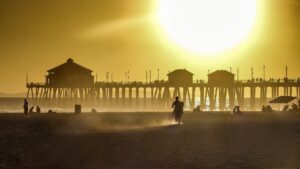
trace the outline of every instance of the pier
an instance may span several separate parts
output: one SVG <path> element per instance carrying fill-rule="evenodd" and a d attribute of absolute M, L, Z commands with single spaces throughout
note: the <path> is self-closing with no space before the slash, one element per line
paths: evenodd
<path fill-rule="evenodd" d="M 194 81 L 192 73 L 185 69 L 178 69 L 168 74 L 168 80 L 160 80 L 145 82 L 104 82 L 94 81 L 94 77 L 91 74 L 92 71 L 80 65 L 74 63 L 70 58 L 66 63 L 61 65 L 54 69 L 50 69 L 45 83 L 26 83 L 28 91 L 26 96 L 31 99 L 34 104 L 38 105 L 55 106 L 59 107 L 61 106 L 78 104 L 95 106 L 99 106 L 105 108 L 111 108 L 154 109 L 163 109 L 170 108 L 171 103 L 177 95 L 191 109 L 199 104 L 202 108 L 206 108 L 210 110 L 224 110 L 231 109 L 238 104 L 241 108 L 248 107 L 253 110 L 258 107 L 268 104 L 268 100 L 280 96 L 294 96 L 299 98 L 300 94 L 300 79 L 290 79 L 286 77 L 282 79 L 273 79 L 267 80 L 261 79 L 239 80 L 235 80 L 235 75 L 230 72 L 223 70 L 219 70 L 208 74 L 208 81 L 200 80 Z M 245 105 L 245 98 L 249 98 L 249 105 Z"/>

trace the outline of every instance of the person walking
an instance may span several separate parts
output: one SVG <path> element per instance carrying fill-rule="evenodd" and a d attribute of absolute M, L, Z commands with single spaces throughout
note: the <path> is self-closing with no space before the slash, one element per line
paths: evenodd
<path fill-rule="evenodd" d="M 173 102 L 172 107 L 174 109 L 172 114 L 172 118 L 174 118 L 176 122 L 178 122 L 179 125 L 181 122 L 182 115 L 183 113 L 183 109 L 184 103 L 180 101 L 179 102 L 179 97 L 176 97 L 176 100 Z"/>

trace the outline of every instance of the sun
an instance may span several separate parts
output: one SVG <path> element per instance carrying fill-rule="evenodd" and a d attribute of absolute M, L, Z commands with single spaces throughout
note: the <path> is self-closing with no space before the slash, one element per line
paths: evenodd
<path fill-rule="evenodd" d="M 255 23 L 257 12 L 257 0 L 159 0 L 158 16 L 161 25 L 170 39 L 184 48 L 196 53 L 205 54 L 217 54 L 231 49 L 246 40 L 253 28 Z"/>

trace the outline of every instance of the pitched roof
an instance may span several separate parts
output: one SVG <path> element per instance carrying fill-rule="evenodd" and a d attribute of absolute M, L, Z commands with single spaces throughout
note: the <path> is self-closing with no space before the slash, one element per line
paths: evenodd
<path fill-rule="evenodd" d="M 213 72 L 209 74 L 208 75 L 208 76 L 218 74 L 223 74 L 234 75 L 232 76 L 236 75 L 228 71 L 224 70 L 218 70 Z"/>
<path fill-rule="evenodd" d="M 67 62 L 64 63 L 53 68 L 48 70 L 47 72 L 51 72 L 56 71 L 63 69 L 71 69 L 69 70 L 77 69 L 81 69 L 86 71 L 93 72 L 93 71 L 74 62 L 73 59 L 69 58 L 67 61 Z"/>
<path fill-rule="evenodd" d="M 192 75 L 194 74 L 185 69 L 177 69 L 167 74 L 168 76 L 173 74 L 182 73 L 186 73 Z"/>

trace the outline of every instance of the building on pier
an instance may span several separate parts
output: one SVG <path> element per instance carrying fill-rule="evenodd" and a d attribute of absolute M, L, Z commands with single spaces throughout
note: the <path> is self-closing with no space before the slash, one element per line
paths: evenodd
<path fill-rule="evenodd" d="M 69 58 L 66 62 L 47 71 L 49 73 L 46 77 L 46 85 L 48 85 L 52 87 L 56 87 L 75 88 L 89 87 L 93 86 L 94 82 L 94 78 L 92 74 L 92 70 L 91 70 L 80 65 L 74 62 L 73 59 Z"/>
<path fill-rule="evenodd" d="M 208 75 L 208 83 L 212 85 L 216 85 L 229 86 L 233 86 L 235 82 L 234 80 L 235 76 L 234 74 L 225 70 L 218 70 L 209 74 Z"/>
<path fill-rule="evenodd" d="M 234 79 L 235 75 L 232 73 L 225 70 L 218 70 L 216 71 L 211 73 L 207 75 L 208 77 L 208 87 L 207 92 L 209 96 L 210 103 L 210 107 L 211 109 L 215 109 L 217 99 L 218 99 L 219 107 L 220 110 L 225 110 L 226 105 L 226 101 L 229 100 L 229 107 L 232 108 L 234 107 L 234 86 L 235 82 Z"/>
<path fill-rule="evenodd" d="M 91 70 L 78 64 L 73 61 L 70 57 L 66 62 L 60 65 L 48 70 L 48 74 L 46 77 L 46 82 L 42 84 L 40 83 L 27 83 L 28 92 L 27 93 L 27 98 L 30 94 L 34 104 L 41 105 L 53 106 L 53 105 L 57 106 L 70 105 L 77 103 L 82 103 L 86 101 L 84 100 L 89 100 L 94 97 L 94 77 Z"/>
<path fill-rule="evenodd" d="M 169 84 L 174 85 L 191 85 L 193 82 L 193 73 L 192 73 L 185 69 L 178 69 L 173 71 L 168 74 L 167 73 L 168 79 Z"/>

